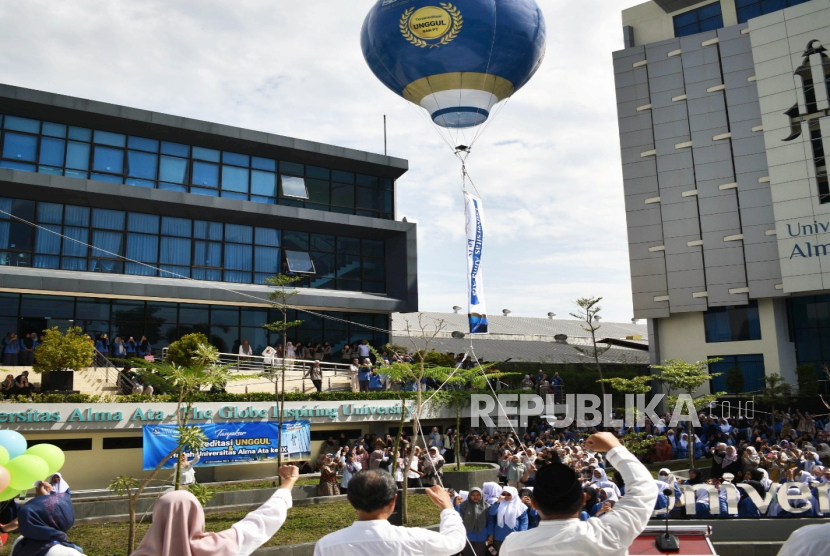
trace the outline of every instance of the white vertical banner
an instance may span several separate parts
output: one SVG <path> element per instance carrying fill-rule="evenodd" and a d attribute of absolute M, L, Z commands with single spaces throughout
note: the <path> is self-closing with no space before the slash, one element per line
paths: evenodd
<path fill-rule="evenodd" d="M 467 257 L 468 307 L 469 329 L 471 334 L 486 334 L 488 330 L 488 325 L 484 294 L 483 270 L 481 265 L 482 261 L 484 229 L 484 219 L 482 201 L 465 190 L 466 241 Z"/>

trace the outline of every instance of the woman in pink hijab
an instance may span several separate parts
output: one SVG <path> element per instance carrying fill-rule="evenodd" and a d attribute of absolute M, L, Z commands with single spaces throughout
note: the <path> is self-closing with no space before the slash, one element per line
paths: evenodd
<path fill-rule="evenodd" d="M 292 505 L 291 489 L 299 476 L 299 468 L 287 464 L 278 470 L 283 484 L 268 501 L 227 530 L 217 533 L 206 532 L 204 512 L 198 501 L 189 491 L 181 490 L 163 495 L 154 505 L 152 524 L 132 556 L 249 556 L 277 532 L 286 519 L 287 511 Z"/>

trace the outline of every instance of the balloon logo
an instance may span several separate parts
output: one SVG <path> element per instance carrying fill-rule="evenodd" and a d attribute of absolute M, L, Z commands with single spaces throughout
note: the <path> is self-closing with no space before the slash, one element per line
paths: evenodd
<path fill-rule="evenodd" d="M 546 29 L 543 14 L 534 0 L 498 0 L 491 3 L 478 0 L 458 0 L 454 3 L 425 0 L 378 0 L 364 20 L 361 35 L 361 47 L 368 66 L 381 82 L 398 95 L 427 110 L 436 125 L 447 128 L 466 128 L 480 125 L 488 119 L 495 105 L 518 91 L 535 73 L 544 58 Z"/>
<path fill-rule="evenodd" d="M 32 487 L 35 481 L 44 479 L 49 473 L 49 466 L 42 458 L 37 456 L 24 454 L 12 459 L 5 467 L 11 476 L 9 487 L 19 491 L 27 490 Z"/>
<path fill-rule="evenodd" d="M 25 454 L 39 457 L 45 461 L 48 466 L 48 475 L 52 475 L 58 471 L 63 467 L 65 460 L 65 456 L 62 450 L 56 446 L 43 443 L 45 444 L 38 444 L 27 449 Z"/>
<path fill-rule="evenodd" d="M 0 430 L 0 446 L 4 447 L 7 450 L 9 458 L 13 459 L 23 454 L 27 448 L 27 443 L 25 437 L 16 431 L 10 430 Z"/>

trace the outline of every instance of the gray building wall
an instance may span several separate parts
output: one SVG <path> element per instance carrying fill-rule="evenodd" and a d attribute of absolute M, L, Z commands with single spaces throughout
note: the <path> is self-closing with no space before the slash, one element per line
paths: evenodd
<path fill-rule="evenodd" d="M 781 282 L 775 237 L 766 233 L 775 227 L 769 185 L 766 159 L 750 43 L 743 24 L 700 34 L 637 46 L 614 53 L 614 62 L 635 318 L 662 318 L 674 313 L 705 311 L 710 307 L 746 304 L 749 298 L 785 295 L 774 287 Z"/>

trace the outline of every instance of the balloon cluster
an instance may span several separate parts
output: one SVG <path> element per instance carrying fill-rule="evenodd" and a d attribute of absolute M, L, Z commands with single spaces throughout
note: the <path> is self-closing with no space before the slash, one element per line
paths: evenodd
<path fill-rule="evenodd" d="M 13 498 L 31 488 L 36 481 L 42 480 L 61 469 L 65 461 L 65 456 L 62 450 L 56 446 L 49 444 L 39 444 L 28 448 L 26 439 L 19 432 L 8 430 L 0 430 L 0 501 L 5 501 Z"/>

